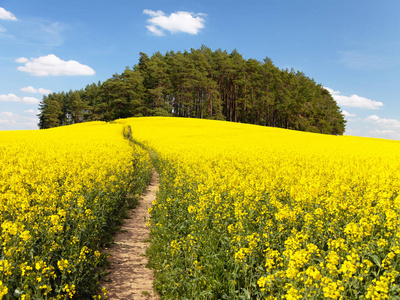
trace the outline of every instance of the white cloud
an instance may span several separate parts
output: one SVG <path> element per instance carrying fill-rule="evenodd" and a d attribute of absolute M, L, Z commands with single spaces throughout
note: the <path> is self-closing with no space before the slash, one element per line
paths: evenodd
<path fill-rule="evenodd" d="M 0 26 L 0 34 L 2 32 L 6 32 L 7 31 L 4 27 Z"/>
<path fill-rule="evenodd" d="M 371 122 L 384 127 L 389 128 L 400 128 L 400 121 L 395 119 L 391 119 L 381 118 L 379 116 L 375 115 L 371 115 L 364 119 L 364 121 L 369 122 Z"/>
<path fill-rule="evenodd" d="M 344 110 L 343 109 L 342 114 L 346 117 L 353 117 L 358 115 L 354 114 L 348 112 Z"/>
<path fill-rule="evenodd" d="M 35 115 L 40 113 L 38 110 L 28 109 L 23 111 L 25 112 L 23 113 L 34 114 Z"/>
<path fill-rule="evenodd" d="M 163 31 L 159 29 L 155 26 L 151 25 L 146 26 L 146 28 L 151 32 L 155 34 L 155 35 L 162 36 L 164 35 Z"/>
<path fill-rule="evenodd" d="M 17 63 L 26 63 L 30 61 L 28 59 L 24 57 L 21 57 L 15 60 Z"/>
<path fill-rule="evenodd" d="M 9 93 L 8 95 L 0 95 L 0 101 L 9 102 L 20 102 L 20 97 L 19 97 L 14 94 Z"/>
<path fill-rule="evenodd" d="M 347 129 L 346 127 L 345 135 L 356 135 L 360 134 L 360 130 L 356 129 Z"/>
<path fill-rule="evenodd" d="M 334 91 L 334 90 L 327 87 L 324 87 L 325 89 L 329 91 L 331 95 L 339 95 L 340 93 L 340 91 Z"/>
<path fill-rule="evenodd" d="M 27 116 L 21 116 L 21 115 L 10 112 L 0 112 L 0 130 L 20 130 L 33 129 L 37 129 L 38 118 L 37 117 Z"/>
<path fill-rule="evenodd" d="M 382 129 L 384 130 L 379 129 L 375 129 L 373 130 L 369 130 L 366 136 L 377 138 L 385 139 L 398 140 L 400 139 L 400 135 L 399 131 L 387 129 Z"/>
<path fill-rule="evenodd" d="M 17 123 L 16 120 L 19 116 L 13 113 L 9 112 L 0 112 L 0 124 L 10 124 L 12 125 Z"/>
<path fill-rule="evenodd" d="M 336 101 L 337 101 L 338 105 L 342 106 L 353 107 L 369 109 L 377 109 L 382 106 L 384 106 L 382 102 L 375 101 L 370 99 L 354 94 L 350 96 L 336 95 L 333 96 Z"/>
<path fill-rule="evenodd" d="M 192 34 L 198 34 L 200 30 L 204 28 L 205 19 L 202 17 L 206 14 L 196 14 L 188 12 L 180 11 L 172 13 L 168 16 L 163 12 L 159 10 L 157 11 L 153 11 L 146 8 L 143 12 L 151 17 L 146 21 L 151 25 L 145 26 L 149 31 L 159 36 L 164 35 L 164 30 L 168 31 L 172 33 L 181 32 Z"/>
<path fill-rule="evenodd" d="M 0 102 L 18 102 L 28 104 L 39 104 L 40 102 L 40 100 L 36 98 L 32 97 L 22 97 L 22 98 L 15 95 L 15 94 L 10 93 L 6 95 L 0 95 Z"/>
<path fill-rule="evenodd" d="M 348 122 L 349 124 L 349 122 L 354 123 L 359 123 L 363 121 L 362 118 L 350 118 L 345 120 Z"/>
<path fill-rule="evenodd" d="M 382 135 L 397 133 L 393 130 L 384 130 L 374 129 L 376 130 L 371 130 L 368 132 L 374 135 L 380 135 L 384 134 Z"/>
<path fill-rule="evenodd" d="M 16 121 L 15 120 L 3 119 L 0 118 L 0 124 L 16 124 Z"/>
<path fill-rule="evenodd" d="M 375 101 L 364 97 L 359 96 L 355 94 L 348 96 L 340 95 L 340 91 L 334 91 L 334 90 L 327 87 L 323 87 L 329 91 L 336 102 L 337 102 L 339 106 L 343 106 L 356 108 L 373 109 L 380 109 L 378 108 L 384 105 L 382 102 Z"/>
<path fill-rule="evenodd" d="M 7 20 L 12 20 L 16 21 L 18 19 L 10 12 L 5 10 L 4 8 L 0 7 L 0 19 Z"/>
<path fill-rule="evenodd" d="M 66 76 L 89 75 L 94 75 L 95 71 L 87 65 L 80 64 L 79 62 L 72 60 L 66 61 L 62 60 L 53 54 L 45 56 L 40 56 L 42 57 L 28 59 L 24 57 L 16 58 L 16 62 L 25 64 L 25 66 L 21 66 L 17 68 L 18 70 L 29 73 L 34 76 L 61 76 L 66 75 Z"/>
<path fill-rule="evenodd" d="M 160 10 L 156 11 L 148 10 L 150 9 L 145 9 L 144 8 L 143 13 L 148 15 L 152 17 L 162 16 L 166 15 Z"/>
<path fill-rule="evenodd" d="M 39 88 L 37 89 L 31 86 L 26 86 L 28 87 L 21 88 L 20 90 L 27 93 L 32 93 L 49 94 L 53 92 L 49 89 Z"/>
<path fill-rule="evenodd" d="M 17 116 L 17 115 L 11 112 L 0 112 L 0 117 L 5 118 L 11 118 Z"/>
<path fill-rule="evenodd" d="M 365 117 L 365 121 L 370 121 L 375 122 L 379 120 L 380 118 L 376 115 L 372 115 L 368 116 L 366 119 Z"/>

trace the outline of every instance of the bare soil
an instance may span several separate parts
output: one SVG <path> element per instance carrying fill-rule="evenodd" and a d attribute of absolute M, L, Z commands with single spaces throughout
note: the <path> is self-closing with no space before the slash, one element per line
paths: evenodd
<path fill-rule="evenodd" d="M 129 212 L 129 218 L 125 220 L 124 224 L 121 228 L 120 232 L 115 236 L 115 243 L 109 250 L 111 257 L 109 258 L 110 264 L 108 272 L 110 272 L 103 285 L 109 292 L 108 298 L 112 300 L 115 299 L 140 300 L 138 299 L 157 300 L 161 298 L 153 291 L 153 281 L 154 279 L 152 270 L 147 268 L 148 258 L 144 255 L 148 246 L 149 230 L 146 226 L 147 219 L 149 218 L 148 210 L 156 196 L 155 193 L 158 188 L 159 182 L 158 174 L 153 170 L 152 180 L 145 193 L 141 198 L 137 207 L 133 209 Z"/>

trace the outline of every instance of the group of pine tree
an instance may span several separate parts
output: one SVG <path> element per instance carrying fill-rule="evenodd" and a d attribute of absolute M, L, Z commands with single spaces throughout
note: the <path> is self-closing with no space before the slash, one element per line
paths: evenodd
<path fill-rule="evenodd" d="M 329 134 L 342 135 L 345 129 L 345 120 L 337 104 L 328 91 L 300 71 L 288 70 L 279 70 L 268 57 L 261 62 L 254 59 L 245 59 L 235 50 L 230 53 L 220 50 L 213 51 L 203 45 L 200 49 L 182 52 L 168 52 L 164 55 L 158 52 L 150 57 L 144 53 L 140 53 L 139 63 L 132 68 L 127 67 L 121 74 L 116 74 L 102 83 L 87 85 L 85 89 L 67 92 L 53 93 L 44 96 L 40 104 L 39 125 L 41 129 L 82 122 L 98 120 L 109 121 L 121 118 L 141 116 L 170 116 L 215 119 Z"/>

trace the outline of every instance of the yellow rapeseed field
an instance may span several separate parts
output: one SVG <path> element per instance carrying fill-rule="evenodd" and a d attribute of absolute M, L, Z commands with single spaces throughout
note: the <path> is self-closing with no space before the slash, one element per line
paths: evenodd
<path fill-rule="evenodd" d="M 160 189 L 150 211 L 151 245 L 149 253 L 156 276 L 155 286 L 164 299 L 399 299 L 400 209 L 400 143 L 395 141 L 339 136 L 331 136 L 219 121 L 176 118 L 149 117 L 125 119 L 112 123 L 95 122 L 38 131 L 0 132 L 0 299 L 84 299 L 105 297 L 98 284 L 104 255 L 98 251 L 106 244 L 130 202 L 126 194 L 135 194 L 149 181 L 150 163 L 148 154 L 141 146 L 148 150 L 160 175 Z M 135 144 L 124 139 L 130 126 Z"/>
<path fill-rule="evenodd" d="M 123 210 L 133 200 L 128 200 L 127 193 L 134 192 L 134 187 L 145 186 L 149 178 L 150 164 L 147 153 L 138 146 L 133 146 L 124 138 L 122 124 L 89 123 L 38 131 L 12 131 L 0 132 L 0 244 L 0 299 L 66 299 L 73 298 L 86 299 L 93 296 L 97 299 L 103 298 L 106 291 L 100 291 L 98 280 L 100 271 L 98 267 L 104 260 L 104 255 L 99 252 L 100 246 L 107 242 L 107 238 L 115 228 Z"/>
<path fill-rule="evenodd" d="M 160 190 L 151 210 L 151 260 L 157 276 L 155 284 L 158 291 L 167 299 L 400 299 L 399 279 L 400 229 L 400 142 L 394 141 L 342 136 L 330 136 L 243 124 L 207 120 L 151 117 L 129 119 L 119 121 L 131 127 L 133 138 L 159 155 L 156 163 L 161 179 Z"/>

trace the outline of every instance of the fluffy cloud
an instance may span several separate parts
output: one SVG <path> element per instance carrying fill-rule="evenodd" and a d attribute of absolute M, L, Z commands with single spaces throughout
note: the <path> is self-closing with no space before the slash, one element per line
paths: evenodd
<path fill-rule="evenodd" d="M 334 91 L 334 90 L 327 87 L 324 87 L 325 89 L 329 91 L 329 92 L 332 96 L 337 95 L 341 94 L 340 93 L 340 91 Z"/>
<path fill-rule="evenodd" d="M 15 119 L 19 116 L 10 112 L 0 112 L 0 124 L 16 124 L 16 120 Z"/>
<path fill-rule="evenodd" d="M 0 19 L 7 20 L 12 20 L 16 21 L 18 19 L 10 12 L 5 10 L 4 8 L 0 7 Z"/>
<path fill-rule="evenodd" d="M 383 135 L 397 133 L 393 130 L 382 130 L 374 129 L 376 130 L 371 130 L 368 132 L 374 135 Z"/>
<path fill-rule="evenodd" d="M 391 119 L 381 118 L 379 116 L 375 115 L 371 115 L 364 119 L 364 121 L 369 122 L 371 122 L 384 127 L 389 128 L 400 128 L 400 121 L 395 119 Z"/>
<path fill-rule="evenodd" d="M 353 117 L 358 115 L 354 114 L 348 112 L 344 110 L 343 109 L 342 114 L 346 117 Z"/>
<path fill-rule="evenodd" d="M 15 62 L 26 64 L 17 68 L 18 70 L 29 73 L 34 76 L 60 76 L 67 75 L 65 76 L 88 75 L 94 75 L 95 71 L 87 65 L 80 64 L 79 62 L 72 60 L 66 61 L 62 60 L 53 54 L 45 56 L 40 56 L 42 57 L 28 59 L 24 57 L 17 58 Z"/>
<path fill-rule="evenodd" d="M 26 63 L 30 61 L 28 59 L 24 57 L 21 57 L 15 60 L 17 63 L 23 63 L 21 64 Z"/>
<path fill-rule="evenodd" d="M 27 116 L 21 116 L 21 115 L 10 112 L 0 112 L 0 130 L 16 130 L 33 129 L 37 129 L 38 118 L 37 117 Z"/>
<path fill-rule="evenodd" d="M 345 135 L 358 135 L 360 134 L 360 130 L 358 129 L 350 129 L 346 128 Z"/>
<path fill-rule="evenodd" d="M 388 139 L 395 140 L 399 140 L 400 138 L 400 134 L 399 132 L 395 130 L 386 129 L 380 130 L 382 129 L 376 129 L 372 130 L 369 130 L 366 136 L 378 138 Z"/>
<path fill-rule="evenodd" d="M 39 104 L 40 102 L 40 100 L 36 98 L 32 97 L 22 97 L 22 98 L 15 95 L 15 94 L 10 93 L 7 95 L 0 95 L 0 102 L 19 102 L 27 104 Z"/>
<path fill-rule="evenodd" d="M 355 94 L 348 96 L 340 95 L 340 91 L 334 91 L 334 90 L 327 87 L 323 87 L 329 91 L 339 106 L 343 106 L 356 108 L 373 109 L 379 109 L 382 105 L 383 107 L 383 103 L 359 96 Z"/>
<path fill-rule="evenodd" d="M 26 86 L 28 87 L 21 88 L 20 90 L 27 93 L 33 93 L 48 94 L 52 93 L 52 91 L 48 89 L 40 88 L 37 89 L 31 86 Z"/>
<path fill-rule="evenodd" d="M 145 26 L 148 30 L 156 35 L 160 36 L 164 35 L 164 30 L 168 31 L 172 33 L 181 32 L 192 34 L 198 34 L 201 29 L 204 28 L 204 24 L 205 20 L 204 18 L 205 14 L 196 14 L 188 12 L 180 11 L 173 13 L 168 16 L 161 11 L 160 10 L 156 11 L 146 9 L 142 11 L 151 17 L 146 21 L 151 25 Z"/>

